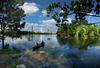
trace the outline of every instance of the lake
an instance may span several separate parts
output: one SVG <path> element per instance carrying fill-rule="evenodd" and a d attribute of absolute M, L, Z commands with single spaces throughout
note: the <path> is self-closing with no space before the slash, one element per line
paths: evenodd
<path fill-rule="evenodd" d="M 45 43 L 45 47 L 43 48 L 41 48 L 38 50 L 46 53 L 46 55 L 48 55 L 45 59 L 49 58 L 48 59 L 47 62 L 48 62 L 48 67 L 43 67 L 46 68 L 100 68 L 100 39 L 90 40 L 92 39 L 84 39 L 86 40 L 82 39 L 81 40 L 73 39 L 68 39 L 70 40 L 61 39 L 58 37 L 56 36 L 58 35 L 25 35 L 19 38 L 14 38 L 6 37 L 5 42 L 5 43 L 9 43 L 11 47 L 13 46 L 17 48 L 22 52 L 20 53 L 25 53 L 26 49 L 27 50 L 31 52 L 35 52 L 37 51 L 32 51 L 34 46 L 36 46 L 36 43 L 41 43 L 43 40 Z M 43 68 L 41 65 L 40 68 Z M 42 63 L 45 64 L 47 65 L 46 63 Z M 42 57 L 43 56 L 39 57 L 42 58 Z M 1 42 L 0 44 L 1 46 Z M 35 53 L 34 54 L 35 56 Z"/>

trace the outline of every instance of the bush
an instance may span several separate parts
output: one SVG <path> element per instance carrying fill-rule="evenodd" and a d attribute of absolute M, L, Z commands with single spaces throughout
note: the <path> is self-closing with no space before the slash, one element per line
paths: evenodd
<path fill-rule="evenodd" d="M 100 27 L 97 27 L 93 25 L 88 25 L 80 24 L 82 25 L 76 24 L 72 24 L 65 26 L 68 28 L 66 29 L 65 29 L 61 27 L 58 28 L 58 30 L 57 34 L 64 38 L 65 36 L 69 37 L 82 38 L 86 39 L 92 37 L 96 38 L 99 37 L 100 37 Z"/>

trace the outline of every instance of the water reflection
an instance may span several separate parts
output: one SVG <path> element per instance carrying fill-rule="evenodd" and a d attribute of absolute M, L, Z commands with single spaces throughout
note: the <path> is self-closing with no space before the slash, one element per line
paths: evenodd
<path fill-rule="evenodd" d="M 74 38 L 64 39 L 57 37 L 58 41 L 60 45 L 66 45 L 66 44 L 71 48 L 77 48 L 81 50 L 83 50 L 87 49 L 88 46 L 95 46 L 93 45 L 97 46 L 98 45 L 99 47 L 100 43 L 100 38 L 95 38 L 97 39 L 93 38 L 83 39 L 84 38 L 78 39 Z"/>
<path fill-rule="evenodd" d="M 61 39 L 56 36 L 58 35 L 25 35 L 27 36 L 23 36 L 20 38 L 13 38 L 13 39 L 9 37 L 6 37 L 5 42 L 6 43 L 10 44 L 10 46 L 14 46 L 20 50 L 21 52 L 25 52 L 27 48 L 30 51 L 28 52 L 33 52 L 32 49 L 36 44 L 37 42 L 40 43 L 42 42 L 40 41 L 44 41 L 45 42 L 45 46 L 44 48 L 40 48 L 40 52 L 43 51 L 45 52 L 43 53 L 47 53 L 42 55 L 42 56 L 40 55 L 42 54 L 38 52 L 34 53 L 31 54 L 34 54 L 38 55 L 36 56 L 34 55 L 34 56 L 32 55 L 32 57 L 37 59 L 37 57 L 38 56 L 46 59 L 46 57 L 49 63 L 50 61 L 50 64 L 48 68 L 57 68 L 61 67 L 65 68 L 63 67 L 72 68 L 74 67 L 79 68 L 95 68 L 99 67 L 100 68 L 100 64 L 99 66 L 100 60 L 100 45 L 99 47 L 100 43 L 100 39 L 74 39 L 75 38 L 67 40 L 65 39 Z M 29 56 L 31 56 L 30 54 Z"/>

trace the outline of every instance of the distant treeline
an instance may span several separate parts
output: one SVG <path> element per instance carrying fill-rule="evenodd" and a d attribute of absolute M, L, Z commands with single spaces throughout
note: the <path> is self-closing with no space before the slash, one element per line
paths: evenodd
<path fill-rule="evenodd" d="M 8 36 L 15 35 L 21 35 L 34 34 L 57 34 L 55 33 L 45 33 L 37 32 L 25 31 L 17 31 L 19 32 L 13 31 L 6 31 L 8 32 L 4 32 L 4 35 Z M 0 32 L 1 35 L 3 33 L 1 32 Z"/>

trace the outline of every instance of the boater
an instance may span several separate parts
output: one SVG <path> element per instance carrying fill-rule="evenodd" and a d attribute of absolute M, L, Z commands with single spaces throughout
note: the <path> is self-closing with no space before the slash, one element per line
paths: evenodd
<path fill-rule="evenodd" d="M 40 44 L 36 43 L 36 46 L 33 47 L 33 51 L 38 50 L 42 47 L 44 47 L 45 43 L 43 40 Z"/>

